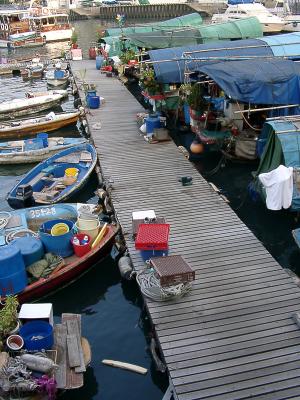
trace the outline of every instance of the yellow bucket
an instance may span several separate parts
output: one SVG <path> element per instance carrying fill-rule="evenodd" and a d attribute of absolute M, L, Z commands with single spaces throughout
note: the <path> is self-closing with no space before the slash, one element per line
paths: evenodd
<path fill-rule="evenodd" d="M 65 223 L 56 223 L 51 229 L 51 235 L 54 236 L 59 236 L 65 234 L 69 232 L 69 226 Z"/>
<path fill-rule="evenodd" d="M 65 176 L 68 177 L 77 177 L 79 170 L 76 168 L 67 168 L 65 171 Z"/>

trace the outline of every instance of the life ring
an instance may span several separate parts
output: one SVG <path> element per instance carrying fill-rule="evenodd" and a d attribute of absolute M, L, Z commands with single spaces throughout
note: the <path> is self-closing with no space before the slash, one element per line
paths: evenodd
<path fill-rule="evenodd" d="M 42 14 L 47 15 L 49 14 L 49 12 L 48 8 L 44 7 L 42 9 Z"/>
<path fill-rule="evenodd" d="M 0 26 L 0 28 L 3 32 L 4 28 L 4 24 L 1 23 Z"/>

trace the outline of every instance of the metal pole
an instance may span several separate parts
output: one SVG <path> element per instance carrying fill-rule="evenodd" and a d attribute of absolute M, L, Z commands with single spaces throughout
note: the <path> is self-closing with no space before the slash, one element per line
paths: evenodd
<path fill-rule="evenodd" d="M 287 105 L 281 106 L 269 107 L 253 109 L 244 110 L 240 110 L 234 111 L 234 114 L 240 113 L 242 114 L 250 112 L 254 112 L 263 111 L 279 109 L 288 108 L 299 107 L 300 105 L 300 104 L 295 104 L 293 105 Z"/>
<path fill-rule="evenodd" d="M 266 118 L 266 121 L 279 120 L 279 119 L 282 120 L 300 120 L 300 115 L 291 115 L 289 116 L 283 116 Z"/>

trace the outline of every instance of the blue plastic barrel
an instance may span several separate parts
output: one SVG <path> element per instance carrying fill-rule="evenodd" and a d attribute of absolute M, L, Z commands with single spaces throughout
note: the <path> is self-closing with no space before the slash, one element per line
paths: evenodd
<path fill-rule="evenodd" d="M 20 329 L 19 334 L 23 338 L 24 342 L 24 346 L 26 350 L 33 351 L 48 350 L 52 348 L 54 342 L 53 333 L 53 327 L 47 322 L 40 320 L 34 320 L 36 321 L 31 321 L 24 324 Z"/>
<path fill-rule="evenodd" d="M 62 70 L 54 70 L 54 78 L 56 79 L 60 79 L 64 78 L 64 71 Z"/>
<path fill-rule="evenodd" d="M 37 134 L 37 138 L 42 140 L 43 144 L 44 149 L 45 148 L 48 147 L 48 134 L 43 132 Z"/>
<path fill-rule="evenodd" d="M 11 243 L 13 244 L 20 250 L 26 267 L 43 258 L 44 254 L 43 244 L 42 244 L 41 240 L 33 237 L 21 237 L 16 239 Z"/>
<path fill-rule="evenodd" d="M 92 109 L 96 109 L 100 107 L 100 97 L 98 96 L 89 96 L 88 99 L 88 107 Z"/>
<path fill-rule="evenodd" d="M 188 104 L 186 103 L 185 102 L 183 106 L 184 116 L 185 124 L 188 125 L 190 124 L 190 108 Z"/>
<path fill-rule="evenodd" d="M 161 126 L 160 119 L 158 115 L 159 114 L 151 114 L 146 118 L 145 123 L 146 121 L 146 133 L 149 134 L 153 134 L 155 128 L 160 128 Z"/>
<path fill-rule="evenodd" d="M 41 225 L 39 230 L 39 234 L 41 241 L 42 241 L 47 252 L 51 252 L 60 256 L 65 257 L 71 256 L 74 252 L 73 247 L 71 241 L 73 234 L 73 228 L 74 224 L 72 221 L 61 219 L 54 220 L 48 221 Z M 67 224 L 69 228 L 69 232 L 58 236 L 52 236 L 50 232 L 53 226 L 59 223 L 63 223 Z"/>
<path fill-rule="evenodd" d="M 100 69 L 102 66 L 104 62 L 104 57 L 99 55 L 100 56 L 96 56 L 96 69 L 99 70 L 100 70 Z"/>
<path fill-rule="evenodd" d="M 5 296 L 11 294 L 16 294 L 22 291 L 26 287 L 27 283 L 27 278 L 24 261 L 21 253 L 18 247 L 13 244 L 2 246 L 0 248 L 0 295 Z"/>

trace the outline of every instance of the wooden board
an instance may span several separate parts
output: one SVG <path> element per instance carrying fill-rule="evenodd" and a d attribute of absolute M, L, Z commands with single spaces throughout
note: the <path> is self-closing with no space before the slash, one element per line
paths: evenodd
<path fill-rule="evenodd" d="M 87 115 L 90 131 L 96 147 L 104 178 L 113 180 L 111 197 L 118 220 L 121 225 L 134 267 L 137 271 L 146 267 L 135 246 L 132 234 L 132 211 L 154 209 L 157 215 L 163 216 L 170 225 L 169 254 L 181 254 L 195 271 L 195 281 L 190 295 L 177 300 L 161 303 L 145 299 L 146 306 L 156 331 L 156 335 L 178 400 L 239 400 L 250 397 L 267 400 L 290 398 L 299 398 L 300 388 L 299 376 L 300 364 L 298 359 L 300 338 L 300 329 L 290 316 L 300 310 L 300 290 L 293 281 L 224 200 L 212 188 L 171 141 L 157 144 L 149 144 L 143 139 L 135 120 L 137 113 L 145 111 L 118 79 L 107 78 L 95 70 L 93 60 L 71 64 L 74 72 L 86 69 L 86 81 L 96 84 L 106 101 L 100 108 Z M 183 176 L 192 176 L 193 185 L 184 187 L 178 180 Z M 92 129 L 100 121 L 102 129 Z M 85 94 L 78 90 L 83 99 Z"/>

